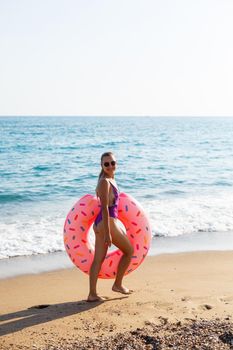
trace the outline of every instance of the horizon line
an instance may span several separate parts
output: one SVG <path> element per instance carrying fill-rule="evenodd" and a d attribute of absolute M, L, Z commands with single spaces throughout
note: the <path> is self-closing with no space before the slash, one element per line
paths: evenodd
<path fill-rule="evenodd" d="M 34 118 L 41 117 L 48 117 L 54 118 L 59 117 L 57 118 L 64 117 L 73 118 L 77 117 L 82 118 L 92 118 L 96 117 L 107 118 L 125 118 L 123 117 L 131 118 L 129 117 L 136 118 L 232 118 L 233 116 L 233 115 L 145 115 L 95 115 L 31 115 L 25 114 L 27 115 L 0 115 L 0 118 L 6 118 L 4 117 L 15 118 L 19 118 L 30 117 Z"/>

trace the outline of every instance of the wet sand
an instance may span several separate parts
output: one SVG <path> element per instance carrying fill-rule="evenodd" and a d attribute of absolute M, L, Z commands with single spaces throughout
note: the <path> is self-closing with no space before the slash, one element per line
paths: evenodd
<path fill-rule="evenodd" d="M 0 336 L 0 349 L 123 349 L 125 343 L 125 349 L 165 349 L 178 346 L 178 349 L 183 349 L 182 341 L 188 350 L 188 340 L 199 349 L 198 340 L 203 344 L 202 335 L 210 349 L 229 349 L 233 344 L 233 251 L 213 251 L 149 256 L 137 270 L 125 278 L 125 285 L 134 290 L 133 294 L 127 296 L 111 291 L 112 280 L 99 280 L 98 286 L 100 296 L 106 296 L 106 301 L 101 303 L 87 303 L 85 299 L 88 293 L 88 277 L 76 268 L 48 272 L 36 275 L 26 275 L 0 281 L 0 307 L 1 313 Z M 186 333 L 186 338 L 181 335 Z M 177 346 L 175 342 L 180 342 Z"/>

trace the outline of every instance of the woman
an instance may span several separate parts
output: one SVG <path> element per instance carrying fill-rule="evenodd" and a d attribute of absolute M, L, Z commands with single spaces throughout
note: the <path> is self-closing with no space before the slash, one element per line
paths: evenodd
<path fill-rule="evenodd" d="M 107 252 L 112 243 L 122 251 L 123 255 L 119 263 L 115 281 L 112 287 L 112 291 L 128 294 L 132 291 L 122 285 L 122 280 L 125 272 L 130 263 L 133 252 L 133 249 L 128 238 L 119 226 L 117 222 L 118 211 L 119 193 L 114 177 L 116 169 L 116 158 L 112 152 L 108 152 L 101 155 L 101 165 L 102 169 L 99 176 L 99 179 L 96 190 L 97 195 L 100 199 L 101 205 L 101 209 L 97 217 L 93 226 L 96 238 L 95 243 L 95 256 L 90 271 L 90 290 L 87 301 L 98 301 L 105 300 L 98 295 L 96 289 L 98 275 Z"/>

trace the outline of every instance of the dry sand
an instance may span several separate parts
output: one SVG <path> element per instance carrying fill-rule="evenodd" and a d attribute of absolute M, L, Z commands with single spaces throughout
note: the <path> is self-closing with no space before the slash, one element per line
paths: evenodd
<path fill-rule="evenodd" d="M 159 347 L 155 340 L 149 341 L 146 328 L 151 327 L 154 333 L 164 329 L 169 326 L 174 334 L 186 324 L 195 323 L 202 329 L 210 329 L 211 321 L 214 329 L 221 328 L 220 323 L 227 323 L 225 334 L 221 337 L 228 340 L 222 342 L 215 338 L 216 346 L 204 347 L 202 349 L 231 349 L 231 333 L 233 318 L 233 251 L 219 252 L 203 252 L 172 254 L 148 257 L 138 269 L 125 278 L 125 285 L 135 291 L 132 295 L 126 296 L 111 291 L 112 280 L 99 280 L 98 285 L 99 294 L 108 298 L 104 303 L 87 303 L 85 299 L 88 293 L 88 277 L 76 268 L 65 270 L 54 271 L 37 275 L 27 275 L 0 281 L 0 321 L 0 349 L 65 349 L 112 348 L 102 339 L 121 333 L 125 333 L 129 342 L 125 340 L 125 347 L 114 347 L 121 349 L 144 349 L 140 342 L 144 333 L 145 349 L 166 349 L 172 346 Z M 138 347 L 134 345 L 130 347 L 130 337 L 141 336 L 137 341 Z M 103 345 L 90 345 L 92 339 L 101 340 L 98 344 Z M 207 320 L 206 326 L 200 326 L 201 320 Z M 202 332 L 196 326 L 196 333 Z M 115 339 L 121 340 L 119 334 Z M 184 349 L 180 346 L 172 348 Z"/>

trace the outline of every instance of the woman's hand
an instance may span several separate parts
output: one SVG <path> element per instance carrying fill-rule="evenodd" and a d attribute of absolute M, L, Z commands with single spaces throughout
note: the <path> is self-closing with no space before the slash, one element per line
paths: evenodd
<path fill-rule="evenodd" d="M 107 247 L 111 247 L 112 241 L 112 239 L 111 234 L 107 234 L 105 237 L 105 244 L 109 246 Z"/>

